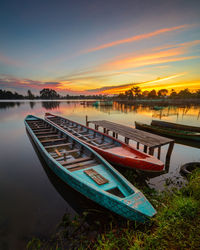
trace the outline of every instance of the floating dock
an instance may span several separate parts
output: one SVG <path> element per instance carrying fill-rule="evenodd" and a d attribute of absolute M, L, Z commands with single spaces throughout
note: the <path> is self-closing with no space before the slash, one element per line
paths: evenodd
<path fill-rule="evenodd" d="M 160 136 L 150 133 L 146 132 L 133 128 L 120 124 L 119 124 L 105 120 L 93 121 L 88 121 L 87 115 L 86 118 L 86 125 L 89 126 L 89 124 L 94 124 L 96 130 L 98 130 L 100 126 L 101 127 L 103 128 L 103 132 L 107 134 L 111 131 L 113 137 L 118 138 L 118 134 L 124 137 L 125 143 L 129 144 L 129 141 L 132 140 L 137 142 L 137 149 L 139 149 L 141 143 L 144 147 L 143 150 L 146 154 L 147 152 L 151 155 L 153 155 L 156 148 L 158 148 L 158 153 L 157 158 L 160 159 L 161 150 L 161 146 L 163 146 L 169 144 L 168 150 L 166 156 L 166 160 L 169 161 L 174 145 L 174 140 L 164 137 Z"/>

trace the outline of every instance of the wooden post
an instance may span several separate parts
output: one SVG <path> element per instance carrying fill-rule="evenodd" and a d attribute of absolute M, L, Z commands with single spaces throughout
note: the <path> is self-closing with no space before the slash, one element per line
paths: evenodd
<path fill-rule="evenodd" d="M 106 133 L 106 128 L 103 128 L 103 133 Z"/>
<path fill-rule="evenodd" d="M 137 142 L 137 149 L 139 149 L 139 144 L 141 143 Z"/>
<path fill-rule="evenodd" d="M 129 144 L 129 138 L 125 137 L 125 143 L 128 144 Z"/>
<path fill-rule="evenodd" d="M 158 159 L 160 159 L 161 149 L 160 145 L 158 148 L 158 157 L 157 155 Z"/>
<path fill-rule="evenodd" d="M 144 152 L 147 153 L 147 147 L 148 146 L 144 145 Z"/>
<path fill-rule="evenodd" d="M 113 132 L 112 136 L 115 137 L 115 132 Z"/>
<path fill-rule="evenodd" d="M 169 145 L 168 151 L 166 156 L 166 160 L 169 160 L 171 156 L 171 154 L 173 150 L 174 145 L 174 141 L 171 141 Z"/>
<path fill-rule="evenodd" d="M 86 114 L 86 126 L 88 126 L 88 116 Z"/>
<path fill-rule="evenodd" d="M 117 140 L 118 137 L 118 133 L 117 132 L 115 136 Z"/>
<path fill-rule="evenodd" d="M 152 155 L 154 154 L 154 148 L 149 148 L 149 154 Z"/>

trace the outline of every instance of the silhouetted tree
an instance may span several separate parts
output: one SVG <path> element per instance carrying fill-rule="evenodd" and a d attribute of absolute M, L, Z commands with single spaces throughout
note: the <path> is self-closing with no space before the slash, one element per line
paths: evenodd
<path fill-rule="evenodd" d="M 187 87 L 186 89 L 182 90 L 178 93 L 178 96 L 181 98 L 191 98 L 192 96 L 192 94 L 188 89 Z"/>
<path fill-rule="evenodd" d="M 157 91 L 153 89 L 153 90 L 149 92 L 148 97 L 151 98 L 156 98 L 157 97 L 156 92 Z"/>
<path fill-rule="evenodd" d="M 34 95 L 32 94 L 31 90 L 28 90 L 27 93 L 28 99 L 34 99 Z"/>
<path fill-rule="evenodd" d="M 159 97 L 163 97 L 167 95 L 168 94 L 168 90 L 166 89 L 162 89 L 158 91 L 158 95 Z"/>
<path fill-rule="evenodd" d="M 134 87 L 131 89 L 137 99 L 140 95 L 141 97 L 141 88 L 137 86 L 135 87 Z"/>
<path fill-rule="evenodd" d="M 142 94 L 143 97 L 148 97 L 149 91 L 145 90 L 147 91 L 143 91 Z"/>
<path fill-rule="evenodd" d="M 170 98 L 177 98 L 177 94 L 175 90 L 173 89 L 172 89 L 170 94 Z"/>
<path fill-rule="evenodd" d="M 130 100 L 133 99 L 133 93 L 131 89 L 126 91 L 125 92 L 126 97 Z"/>
<path fill-rule="evenodd" d="M 40 97 L 43 99 L 56 99 L 60 97 L 60 96 L 55 90 L 46 88 L 40 91 Z"/>

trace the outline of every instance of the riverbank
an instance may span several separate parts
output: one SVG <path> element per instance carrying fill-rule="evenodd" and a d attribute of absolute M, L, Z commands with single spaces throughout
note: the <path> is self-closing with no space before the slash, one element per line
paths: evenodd
<path fill-rule="evenodd" d="M 164 192 L 159 193 L 143 185 L 138 186 L 148 198 L 157 210 L 157 215 L 146 224 L 139 224 L 129 221 L 120 221 L 112 216 L 108 223 L 104 224 L 103 228 L 99 221 L 95 221 L 91 227 L 85 222 L 89 212 L 85 212 L 82 217 L 77 217 L 72 220 L 65 214 L 57 232 L 50 240 L 43 241 L 40 239 L 34 239 L 28 243 L 27 248 L 30 249 L 64 249 L 68 248 L 83 249 L 197 249 L 200 244 L 200 171 L 195 171 L 191 176 L 187 185 L 184 186 L 180 189 L 169 190 L 166 188 Z"/>
<path fill-rule="evenodd" d="M 183 106 L 192 105 L 199 105 L 200 103 L 200 98 L 191 98 L 185 99 L 187 98 L 181 99 L 177 99 L 164 98 L 160 99 L 135 99 L 131 100 L 127 99 L 126 100 L 122 99 L 115 99 L 116 102 L 123 104 L 133 105 L 137 104 L 152 105 L 161 105 L 165 106 L 172 105 L 185 105 Z"/>

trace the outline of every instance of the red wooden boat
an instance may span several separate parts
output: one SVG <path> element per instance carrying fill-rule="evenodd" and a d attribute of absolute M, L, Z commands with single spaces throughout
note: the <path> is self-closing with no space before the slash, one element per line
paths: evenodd
<path fill-rule="evenodd" d="M 152 156 L 145 153 L 141 152 L 134 148 L 108 135 L 101 132 L 78 123 L 65 118 L 48 113 L 45 114 L 45 119 L 51 123 L 59 128 L 61 128 L 72 136 L 78 139 L 86 144 L 98 153 L 108 161 L 114 165 L 126 167 L 132 169 L 136 169 L 146 171 L 158 172 L 163 170 L 164 166 L 163 162 Z"/>

